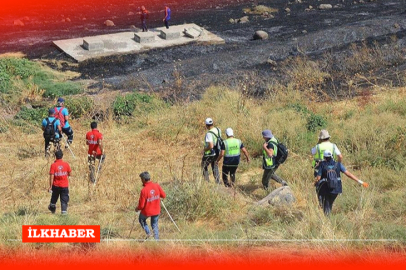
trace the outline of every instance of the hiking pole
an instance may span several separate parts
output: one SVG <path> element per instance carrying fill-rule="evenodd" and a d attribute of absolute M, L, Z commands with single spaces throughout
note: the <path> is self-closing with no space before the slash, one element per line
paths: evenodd
<path fill-rule="evenodd" d="M 176 224 L 172 218 L 170 214 L 165 206 L 165 205 L 161 199 L 161 201 L 162 205 L 166 211 L 171 220 L 174 224 L 176 228 L 177 228 L 179 232 L 181 232 L 179 228 Z"/>
<path fill-rule="evenodd" d="M 75 156 L 68 143 L 66 138 L 63 136 L 62 136 L 65 140 L 65 142 L 68 147 L 68 148 L 70 151 L 73 157 L 75 158 Z"/>
<path fill-rule="evenodd" d="M 100 171 L 101 163 L 103 159 L 103 155 L 102 155 L 99 161 L 98 168 L 96 173 L 94 185 L 96 184 L 99 171 Z"/>

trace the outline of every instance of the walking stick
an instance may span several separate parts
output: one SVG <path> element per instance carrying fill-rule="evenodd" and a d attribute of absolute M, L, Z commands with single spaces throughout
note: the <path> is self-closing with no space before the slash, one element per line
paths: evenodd
<path fill-rule="evenodd" d="M 99 161 L 98 167 L 95 178 L 94 185 L 96 184 L 97 180 L 98 174 L 100 170 L 102 160 L 104 160 L 103 157 L 103 155 L 102 155 Z"/>
<path fill-rule="evenodd" d="M 68 143 L 66 138 L 63 136 L 62 136 L 65 140 L 65 142 L 68 147 L 68 148 L 70 151 L 73 157 L 75 158 L 75 156 Z"/>
<path fill-rule="evenodd" d="M 161 201 L 162 205 L 166 211 L 171 220 L 174 224 L 176 228 L 177 228 L 179 232 L 181 232 L 179 228 L 176 224 L 172 218 L 170 214 L 165 206 L 165 205 L 161 199 Z"/>

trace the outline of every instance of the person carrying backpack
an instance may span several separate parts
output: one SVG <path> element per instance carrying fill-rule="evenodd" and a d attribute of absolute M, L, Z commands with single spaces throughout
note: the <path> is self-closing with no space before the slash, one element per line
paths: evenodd
<path fill-rule="evenodd" d="M 323 154 L 325 150 L 330 150 L 333 155 L 333 159 L 341 163 L 343 158 L 343 157 L 340 151 L 336 145 L 336 144 L 330 142 L 330 136 L 328 131 L 326 130 L 321 130 L 319 135 L 318 138 L 319 140 L 316 146 L 311 149 L 311 153 L 313 156 L 313 160 L 312 165 L 314 169 L 314 177 L 317 177 L 317 172 L 319 167 L 319 163 L 324 160 L 323 159 Z"/>
<path fill-rule="evenodd" d="M 233 187 L 235 183 L 235 174 L 237 169 L 240 162 L 241 150 L 244 154 L 248 163 L 250 161 L 248 153 L 241 140 L 234 138 L 234 133 L 231 128 L 227 128 L 226 133 L 227 139 L 222 142 L 221 147 L 221 151 L 216 161 L 217 165 L 224 155 L 224 159 L 222 169 L 222 178 L 224 183 L 226 187 Z M 231 183 L 228 180 L 228 175 L 230 173 Z"/>
<path fill-rule="evenodd" d="M 222 143 L 221 134 L 221 130 L 213 125 L 213 121 L 210 117 L 205 120 L 206 128 L 208 131 L 205 136 L 205 142 L 201 164 L 203 172 L 204 179 L 209 182 L 208 166 L 211 165 L 213 171 L 213 175 L 216 183 L 220 184 L 220 180 L 218 165 L 216 162 L 217 159 L 221 150 L 221 141 Z"/>
<path fill-rule="evenodd" d="M 64 99 L 60 97 L 57 101 L 57 106 L 54 108 L 55 112 L 55 117 L 58 118 L 61 124 L 62 130 L 60 133 L 60 138 L 62 138 L 62 132 L 65 134 L 67 135 L 67 142 L 68 144 L 72 144 L 73 140 L 73 131 L 69 123 L 69 114 L 68 109 L 64 107 Z M 68 148 L 68 145 L 65 145 L 65 148 Z"/>
<path fill-rule="evenodd" d="M 45 142 L 45 157 L 48 157 L 50 153 L 51 141 L 54 145 L 54 147 L 55 151 L 59 150 L 60 146 L 60 137 L 59 135 L 62 131 L 59 119 L 58 120 L 55 116 L 55 110 L 51 108 L 48 112 L 48 117 L 42 120 L 42 126 L 43 134 Z"/>
<path fill-rule="evenodd" d="M 263 145 L 263 167 L 264 171 L 262 179 L 262 184 L 264 189 L 268 191 L 269 182 L 271 178 L 284 186 L 289 185 L 282 178 L 275 174 L 275 172 L 279 166 L 278 162 L 276 162 L 276 158 L 278 154 L 278 147 L 279 143 L 277 139 L 272 134 L 271 130 L 265 130 L 261 132 L 265 142 Z"/>
<path fill-rule="evenodd" d="M 362 181 L 355 176 L 351 173 L 339 162 L 334 161 L 332 152 L 329 150 L 325 150 L 323 154 L 324 160 L 320 164 L 316 180 L 314 183 L 320 206 L 322 207 L 325 215 L 327 216 L 331 213 L 333 204 L 338 194 L 342 193 L 342 184 L 340 174 L 341 172 L 364 187 L 369 187 L 368 183 Z"/>

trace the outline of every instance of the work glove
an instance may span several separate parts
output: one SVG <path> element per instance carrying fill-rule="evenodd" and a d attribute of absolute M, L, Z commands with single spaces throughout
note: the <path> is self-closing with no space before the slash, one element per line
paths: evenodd
<path fill-rule="evenodd" d="M 370 186 L 369 185 L 367 182 L 364 182 L 360 180 L 356 181 L 361 185 L 366 188 Z"/>

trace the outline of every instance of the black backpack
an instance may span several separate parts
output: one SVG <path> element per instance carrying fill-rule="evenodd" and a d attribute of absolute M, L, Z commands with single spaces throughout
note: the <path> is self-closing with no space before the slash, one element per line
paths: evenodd
<path fill-rule="evenodd" d="M 340 183 L 339 183 L 340 181 L 336 171 L 338 163 L 334 163 L 336 164 L 331 168 L 331 166 L 327 166 L 326 178 L 328 186 L 331 189 L 335 189 L 339 187 Z"/>
<path fill-rule="evenodd" d="M 49 120 L 49 118 L 46 118 L 46 121 L 47 123 L 45 127 L 43 135 L 45 139 L 52 140 L 55 138 L 55 130 L 54 126 L 55 122 L 59 119 L 55 118 L 51 123 Z"/>
<path fill-rule="evenodd" d="M 217 138 L 217 142 L 216 143 L 213 147 L 213 149 L 218 157 L 219 153 L 220 155 L 221 149 L 221 144 L 223 143 L 223 139 L 219 136 L 213 132 L 212 131 L 208 131 L 211 133 Z M 220 130 L 217 128 L 216 128 L 218 132 L 218 134 L 220 134 Z"/>
<path fill-rule="evenodd" d="M 289 152 L 286 146 L 280 142 L 279 141 L 277 145 L 276 143 L 271 141 L 270 143 L 271 143 L 277 147 L 277 154 L 275 158 L 275 165 L 279 165 L 284 163 L 286 160 L 288 156 Z"/>

